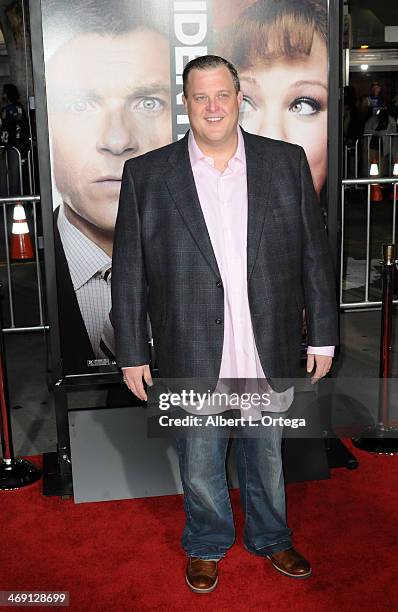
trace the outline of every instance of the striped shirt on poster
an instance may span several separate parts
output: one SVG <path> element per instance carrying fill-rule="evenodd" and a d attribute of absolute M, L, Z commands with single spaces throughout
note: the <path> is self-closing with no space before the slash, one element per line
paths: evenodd
<path fill-rule="evenodd" d="M 109 272 L 112 262 L 111 258 L 98 246 L 73 225 L 66 217 L 63 204 L 61 203 L 58 218 L 58 228 L 69 269 L 73 286 L 75 291 L 80 310 L 85 324 L 95 357 L 102 359 L 104 355 L 100 348 L 101 335 L 111 307 L 111 276 Z"/>

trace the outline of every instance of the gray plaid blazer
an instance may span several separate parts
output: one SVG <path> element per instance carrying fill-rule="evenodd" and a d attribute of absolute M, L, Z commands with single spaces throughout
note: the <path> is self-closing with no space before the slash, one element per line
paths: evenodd
<path fill-rule="evenodd" d="M 150 363 L 146 321 L 149 314 L 160 377 L 169 378 L 205 378 L 216 383 L 221 363 L 224 329 L 224 293 L 221 278 L 199 201 L 190 164 L 187 135 L 179 141 L 127 161 L 124 167 L 113 249 L 111 320 L 115 331 L 117 365 L 121 367 Z M 308 163 L 303 149 L 299 146 L 250 134 L 243 131 L 247 164 L 248 204 L 247 255 L 247 289 L 255 339 L 264 373 L 278 391 L 289 385 L 285 380 L 298 375 L 303 311 L 305 306 L 309 345 L 317 346 L 338 345 L 338 331 L 335 280 L 321 209 L 315 193 Z"/>

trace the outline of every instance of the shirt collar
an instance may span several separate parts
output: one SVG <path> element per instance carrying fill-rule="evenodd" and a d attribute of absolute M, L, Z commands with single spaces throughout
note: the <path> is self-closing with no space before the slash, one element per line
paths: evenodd
<path fill-rule="evenodd" d="M 194 166 L 201 161 L 204 161 L 213 167 L 214 167 L 214 159 L 205 155 L 201 150 L 195 140 L 192 130 L 190 130 L 188 136 L 188 148 L 191 166 Z M 232 170 L 234 170 L 236 166 L 241 164 L 246 165 L 246 161 L 244 141 L 240 125 L 237 126 L 238 141 L 237 148 L 233 157 L 228 161 L 228 167 Z"/>
<path fill-rule="evenodd" d="M 111 258 L 98 246 L 73 225 L 70 222 L 67 218 L 64 211 L 64 204 L 60 204 L 57 224 L 65 255 L 67 260 L 73 286 L 76 291 L 97 274 L 103 274 L 111 265 Z"/>

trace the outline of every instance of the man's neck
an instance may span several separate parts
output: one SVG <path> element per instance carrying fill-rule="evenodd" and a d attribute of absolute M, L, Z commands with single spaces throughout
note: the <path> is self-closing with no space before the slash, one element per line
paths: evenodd
<path fill-rule="evenodd" d="M 195 140 L 199 148 L 204 155 L 213 159 L 215 167 L 221 172 L 223 172 L 236 152 L 238 144 L 238 135 L 236 131 L 228 141 L 220 143 L 211 143 L 203 141 L 195 135 Z"/>
<path fill-rule="evenodd" d="M 67 220 L 83 234 L 100 248 L 110 257 L 112 257 L 113 236 L 113 232 L 107 231 L 99 228 L 77 214 L 69 205 L 64 202 L 64 212 Z"/>

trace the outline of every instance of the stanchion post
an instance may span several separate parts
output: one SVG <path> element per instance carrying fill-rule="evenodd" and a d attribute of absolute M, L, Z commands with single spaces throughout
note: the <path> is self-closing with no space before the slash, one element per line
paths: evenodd
<path fill-rule="evenodd" d="M 5 371 L 4 354 L 5 356 L 4 343 L 2 312 L 2 286 L 0 283 L 0 367 L 0 408 L 1 440 L 3 455 L 3 460 L 9 463 L 14 459 L 14 454 L 13 450 L 11 425 L 9 415 L 9 398 L 7 380 L 6 381 Z"/>
<path fill-rule="evenodd" d="M 380 342 L 379 394 L 378 415 L 378 423 L 362 432 L 359 437 L 353 439 L 354 445 L 363 450 L 382 454 L 393 454 L 398 452 L 398 429 L 390 426 L 389 421 L 389 381 L 391 374 L 392 330 L 394 276 L 396 265 L 396 247 L 394 243 L 382 246 L 383 264 L 381 335 Z"/>
<path fill-rule="evenodd" d="M 0 464 L 0 490 L 14 490 L 31 484 L 37 481 L 41 476 L 41 471 L 28 461 L 19 458 L 15 459 L 12 438 L 12 431 L 10 415 L 10 407 L 5 356 L 5 343 L 4 341 L 2 308 L 3 296 L 2 286 L 0 283 L 0 421 L 2 452 L 3 455 Z"/>
<path fill-rule="evenodd" d="M 383 245 L 383 296 L 382 307 L 381 330 L 380 355 L 380 366 L 379 370 L 380 382 L 379 409 L 379 424 L 389 425 L 389 379 L 391 375 L 392 328 L 393 300 L 393 292 L 394 270 L 396 262 L 396 252 L 395 245 Z"/>

